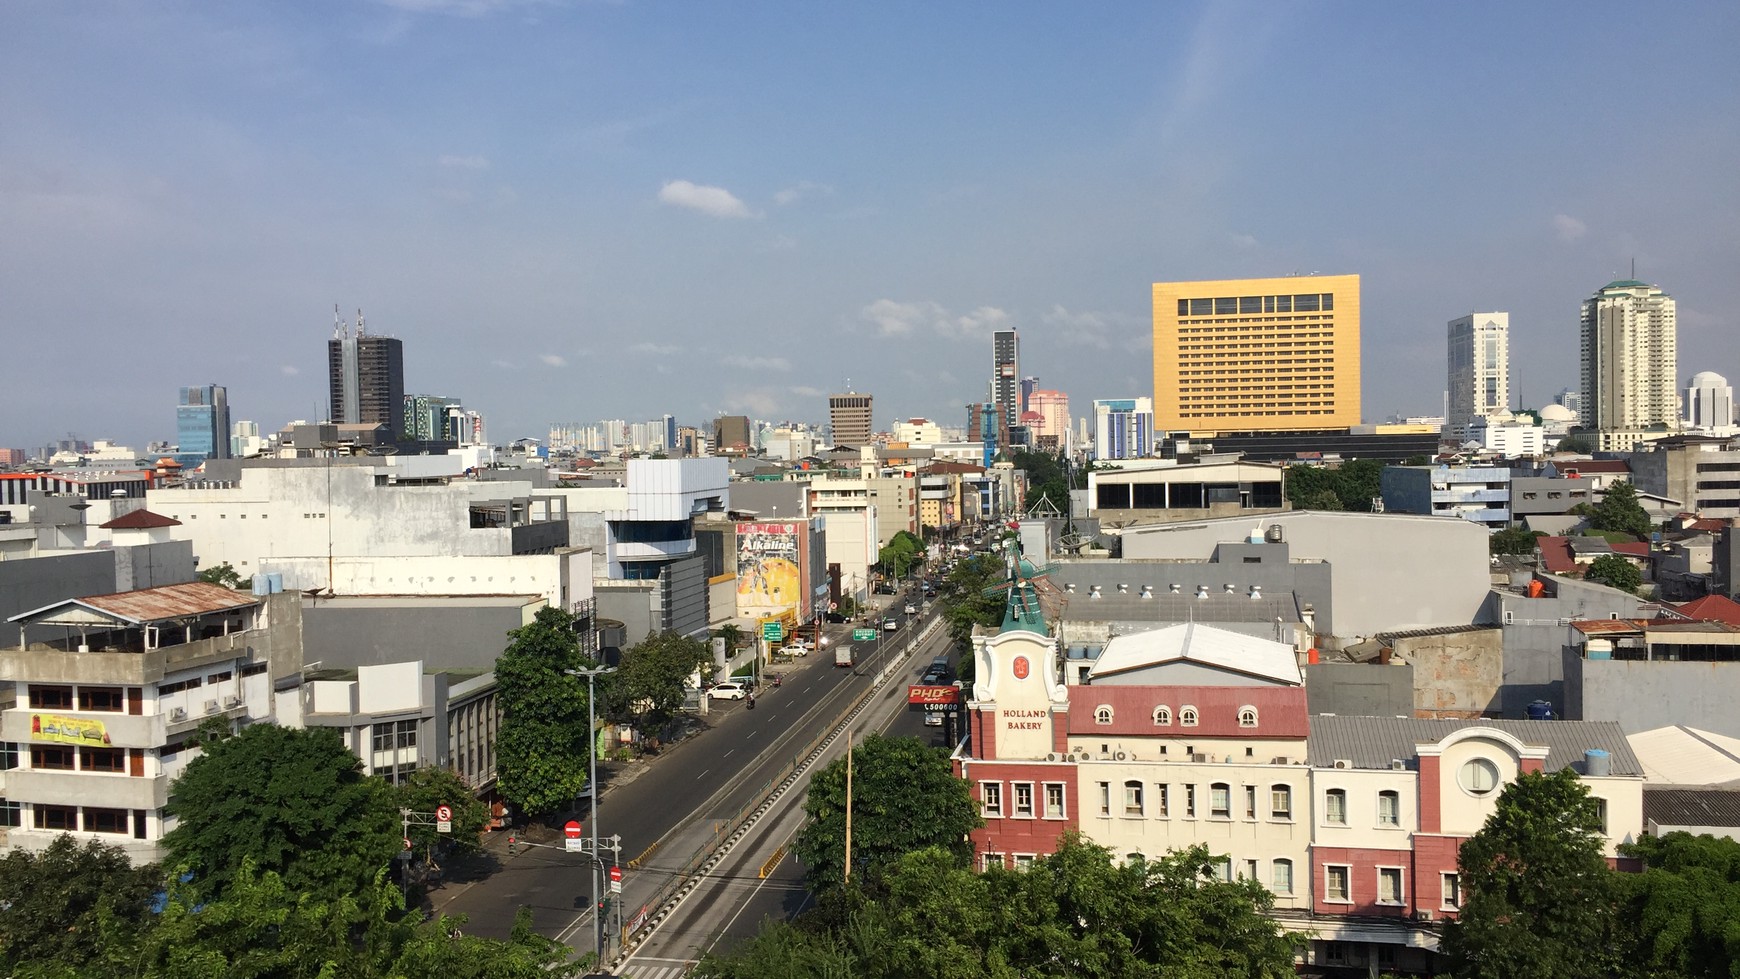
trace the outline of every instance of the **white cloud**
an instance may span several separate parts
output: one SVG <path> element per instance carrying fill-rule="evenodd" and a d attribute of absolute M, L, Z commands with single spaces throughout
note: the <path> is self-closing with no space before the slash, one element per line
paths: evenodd
<path fill-rule="evenodd" d="M 1231 243 L 1240 248 L 1251 248 L 1255 247 L 1259 244 L 1258 239 L 1252 235 L 1243 233 L 1230 233 L 1229 236 Z"/>
<path fill-rule="evenodd" d="M 778 415 L 783 403 L 774 391 L 767 389 L 753 389 L 747 391 L 735 392 L 722 400 L 728 412 L 748 414 L 752 417 L 768 417 Z"/>
<path fill-rule="evenodd" d="M 1107 314 L 1088 311 L 1072 311 L 1060 305 L 1055 305 L 1042 316 L 1042 322 L 1054 329 L 1063 340 L 1072 345 L 1107 349 L 1111 346 L 1109 336 L 1114 329 Z"/>
<path fill-rule="evenodd" d="M 410 13 L 421 14 L 440 14 L 475 18 L 516 9 L 543 5 L 541 0 L 376 0 L 386 6 Z"/>
<path fill-rule="evenodd" d="M 539 359 L 548 366 L 558 368 L 565 367 L 569 364 L 565 357 L 551 352 L 540 355 Z"/>
<path fill-rule="evenodd" d="M 675 345 L 665 344 L 657 344 L 648 342 L 636 343 L 627 349 L 633 353 L 655 356 L 671 356 L 680 352 L 681 348 Z"/>
<path fill-rule="evenodd" d="M 783 357 L 773 357 L 732 355 L 723 358 L 722 362 L 725 366 L 758 371 L 792 371 L 792 365 L 789 360 Z"/>
<path fill-rule="evenodd" d="M 790 187 L 779 190 L 773 196 L 774 202 L 781 206 L 786 206 L 808 197 L 821 196 L 833 196 L 834 190 L 830 186 L 809 181 L 803 181 Z"/>
<path fill-rule="evenodd" d="M 802 397 L 816 398 L 824 396 L 825 392 L 818 388 L 807 385 L 800 385 L 789 389 L 792 394 Z"/>
<path fill-rule="evenodd" d="M 927 332 L 946 339 L 969 339 L 982 337 L 995 330 L 1005 328 L 1011 320 L 1006 312 L 995 307 L 982 306 L 956 317 L 939 304 L 930 301 L 908 302 L 880 299 L 862 308 L 859 316 L 872 325 L 878 334 L 883 337 L 904 336 L 917 332 Z"/>
<path fill-rule="evenodd" d="M 487 158 L 480 155 L 449 155 L 441 155 L 437 160 L 438 166 L 450 169 L 473 170 L 484 170 L 489 168 L 490 162 Z"/>
<path fill-rule="evenodd" d="M 745 218 L 754 216 L 749 208 L 737 197 L 723 188 L 695 184 L 686 180 L 674 180 L 664 184 L 658 195 L 660 202 L 701 212 L 715 217 L 728 218 Z"/>
<path fill-rule="evenodd" d="M 300 374 L 299 368 L 291 365 L 285 365 L 280 368 L 281 373 L 286 376 L 295 376 Z"/>
<path fill-rule="evenodd" d="M 1566 242 L 1576 241 L 1584 236 L 1588 230 L 1585 222 L 1563 213 L 1554 215 L 1552 221 L 1560 240 Z"/>

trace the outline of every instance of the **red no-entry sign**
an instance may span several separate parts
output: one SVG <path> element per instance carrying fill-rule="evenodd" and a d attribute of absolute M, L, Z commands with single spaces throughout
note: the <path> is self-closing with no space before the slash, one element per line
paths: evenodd
<path fill-rule="evenodd" d="M 569 839 L 579 839 L 582 835 L 582 824 L 578 821 L 570 821 L 565 824 L 564 829 L 565 837 Z"/>

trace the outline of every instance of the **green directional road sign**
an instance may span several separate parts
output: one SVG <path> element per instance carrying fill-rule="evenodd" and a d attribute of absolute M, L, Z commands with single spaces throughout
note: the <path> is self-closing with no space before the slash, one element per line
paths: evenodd
<path fill-rule="evenodd" d="M 770 621 L 763 624 L 764 630 L 763 636 L 767 641 L 776 642 L 782 639 L 784 634 L 783 623 L 776 621 Z"/>
<path fill-rule="evenodd" d="M 865 628 L 855 628 L 852 633 L 852 640 L 856 642 L 859 641 L 873 641 L 877 639 L 878 634 L 875 629 Z"/>

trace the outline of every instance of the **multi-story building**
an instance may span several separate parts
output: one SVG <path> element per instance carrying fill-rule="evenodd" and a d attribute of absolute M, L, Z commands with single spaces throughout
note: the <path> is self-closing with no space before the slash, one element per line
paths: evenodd
<path fill-rule="evenodd" d="M 463 411 L 459 399 L 430 395 L 405 395 L 403 399 L 403 416 L 399 430 L 403 438 L 409 441 L 430 442 L 457 442 L 459 433 L 454 430 L 449 414 L 449 408 L 460 408 L 462 417 Z"/>
<path fill-rule="evenodd" d="M 1510 395 L 1509 388 L 1508 343 L 1509 319 L 1508 312 L 1469 313 L 1448 323 L 1448 402 L 1447 425 L 1452 436 L 1459 439 L 1468 437 L 1468 430 L 1476 418 L 1488 418 L 1508 409 Z"/>
<path fill-rule="evenodd" d="M 1153 284 L 1154 421 L 1161 432 L 1230 433 L 1347 428 L 1360 423 L 1360 294 L 1357 274 L 1192 282 L 1162 282 Z"/>
<path fill-rule="evenodd" d="M 1028 396 L 1028 411 L 1038 416 L 1038 422 L 1031 426 L 1037 442 L 1049 439 L 1056 445 L 1056 451 L 1067 452 L 1071 449 L 1069 402 L 1067 394 L 1059 390 L 1037 389 Z"/>
<path fill-rule="evenodd" d="M 1580 322 L 1580 386 L 1582 427 L 1596 432 L 1600 450 L 1625 452 L 1644 440 L 1644 432 L 1676 429 L 1681 421 L 1677 385 L 1677 308 L 1675 300 L 1658 287 L 1636 280 L 1617 280 L 1606 285 L 1582 303 Z"/>
<path fill-rule="evenodd" d="M 1740 439 L 1685 435 L 1647 442 L 1646 450 L 1630 454 L 1631 478 L 1639 491 L 1679 501 L 1684 510 L 1711 518 L 1740 518 Z"/>
<path fill-rule="evenodd" d="M 1494 414 L 1474 417 L 1463 434 L 1456 436 L 1475 444 L 1485 451 L 1503 458 L 1540 457 L 1545 453 L 1547 432 L 1544 426 L 1530 423 L 1525 417 L 1514 416 L 1508 411 L 1502 409 Z"/>
<path fill-rule="evenodd" d="M 1687 427 L 1716 434 L 1732 433 L 1736 424 L 1732 388 L 1724 377 L 1713 372 L 1704 371 L 1693 375 L 1686 391 Z"/>
<path fill-rule="evenodd" d="M 744 452 L 751 448 L 751 426 L 747 416 L 739 415 L 721 415 L 714 420 L 712 449 L 716 452 Z"/>
<path fill-rule="evenodd" d="M 1098 467 L 1088 473 L 1088 513 L 1107 527 L 1126 528 L 1216 517 L 1257 516 L 1287 511 L 1284 468 L 1276 464 L 1235 461 L 1187 465 L 1133 463 L 1127 468 Z"/>
<path fill-rule="evenodd" d="M 230 421 L 226 388 L 216 384 L 181 388 L 177 414 L 178 447 L 175 458 L 183 467 L 195 468 L 209 458 L 230 459 Z"/>
<path fill-rule="evenodd" d="M 1095 432 L 1093 444 L 1093 457 L 1098 460 L 1133 459 L 1147 456 L 1153 453 L 1154 439 L 1152 400 L 1147 398 L 1101 399 L 1093 401 Z"/>
<path fill-rule="evenodd" d="M 990 388 L 999 432 L 997 439 L 998 445 L 1008 445 L 1008 429 L 1020 426 L 1020 417 L 1023 410 L 1019 369 L 1019 345 L 1017 331 L 1012 329 L 993 332 L 993 364 Z"/>
<path fill-rule="evenodd" d="M 829 396 L 829 413 L 834 445 L 860 447 L 870 444 L 874 430 L 873 417 L 873 395 L 850 392 Z"/>
<path fill-rule="evenodd" d="M 942 429 L 937 423 L 925 418 L 913 418 L 895 423 L 892 433 L 892 441 L 909 445 L 933 446 L 944 441 Z"/>
<path fill-rule="evenodd" d="M 368 335 L 360 311 L 354 332 L 341 322 L 335 328 L 335 334 L 329 341 L 329 381 L 331 420 L 336 423 L 386 425 L 395 441 L 403 432 L 404 394 L 403 345 L 398 338 Z"/>
<path fill-rule="evenodd" d="M 1510 523 L 1510 469 L 1500 467 L 1395 466 L 1386 466 L 1380 475 L 1380 489 L 1385 512 L 1459 517 L 1492 529 L 1502 529 Z"/>

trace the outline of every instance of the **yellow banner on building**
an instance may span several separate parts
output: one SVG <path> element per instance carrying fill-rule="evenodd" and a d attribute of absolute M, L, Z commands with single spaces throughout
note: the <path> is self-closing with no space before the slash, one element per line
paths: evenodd
<path fill-rule="evenodd" d="M 34 740 L 61 742 L 78 745 L 109 745 L 110 739 L 103 722 L 99 720 L 44 714 L 33 714 L 31 734 Z"/>

